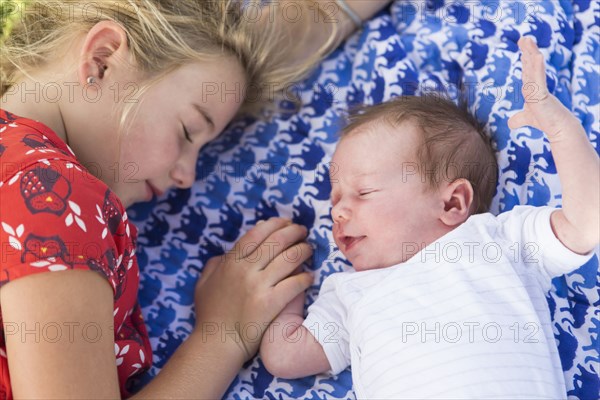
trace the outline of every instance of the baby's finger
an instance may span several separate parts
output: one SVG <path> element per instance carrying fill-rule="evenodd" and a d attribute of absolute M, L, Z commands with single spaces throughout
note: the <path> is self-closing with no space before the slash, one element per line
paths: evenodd
<path fill-rule="evenodd" d="M 538 48 L 534 40 L 530 37 L 524 37 L 519 40 L 519 46 L 522 52 L 522 80 L 524 84 L 535 85 L 535 90 L 532 92 L 537 94 L 530 99 L 534 101 L 539 101 L 546 97 L 547 93 L 546 74 L 545 61 L 543 55 Z"/>
<path fill-rule="evenodd" d="M 526 112 L 521 111 L 510 117 L 508 121 L 508 125 L 510 129 L 516 129 L 520 127 L 530 125 L 530 123 Z"/>
<path fill-rule="evenodd" d="M 518 44 L 519 47 L 523 53 L 523 54 L 528 55 L 533 53 L 539 50 L 535 41 L 532 36 L 524 36 L 519 39 Z"/>
<path fill-rule="evenodd" d="M 540 100 L 547 95 L 546 70 L 546 66 L 543 54 L 538 51 L 532 55 L 532 64 L 530 69 L 532 77 L 533 82 L 540 87 L 539 88 Z"/>

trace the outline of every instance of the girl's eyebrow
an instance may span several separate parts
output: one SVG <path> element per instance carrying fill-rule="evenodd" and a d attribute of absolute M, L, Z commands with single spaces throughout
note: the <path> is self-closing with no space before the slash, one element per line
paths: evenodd
<path fill-rule="evenodd" d="M 214 122 L 213 120 L 205 109 L 199 105 L 195 103 L 192 103 L 193 107 L 201 114 L 202 114 L 211 127 L 211 131 L 212 129 L 214 132 L 215 126 Z"/>

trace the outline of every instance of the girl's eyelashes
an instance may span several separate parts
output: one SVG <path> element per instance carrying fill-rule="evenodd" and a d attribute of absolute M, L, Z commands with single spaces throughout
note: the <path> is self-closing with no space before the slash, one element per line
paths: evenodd
<path fill-rule="evenodd" d="M 187 130 L 187 129 L 184 124 L 183 128 L 184 134 L 184 135 L 187 141 L 191 143 L 193 143 L 193 142 L 188 131 Z"/>

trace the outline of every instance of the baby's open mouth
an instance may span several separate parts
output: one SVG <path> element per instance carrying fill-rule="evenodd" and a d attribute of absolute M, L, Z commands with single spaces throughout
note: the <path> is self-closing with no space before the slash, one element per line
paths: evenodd
<path fill-rule="evenodd" d="M 344 250 L 347 251 L 357 243 L 366 237 L 367 236 L 341 236 L 341 241 L 344 246 Z"/>

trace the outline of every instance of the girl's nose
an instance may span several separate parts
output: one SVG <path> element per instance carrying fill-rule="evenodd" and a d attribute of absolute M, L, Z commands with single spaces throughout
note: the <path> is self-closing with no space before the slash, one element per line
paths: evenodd
<path fill-rule="evenodd" d="M 190 188 L 195 181 L 197 159 L 199 155 L 196 153 L 192 154 L 188 154 L 183 157 L 179 160 L 175 166 L 171 171 L 171 179 L 175 182 L 175 186 L 181 189 L 185 189 Z"/>

